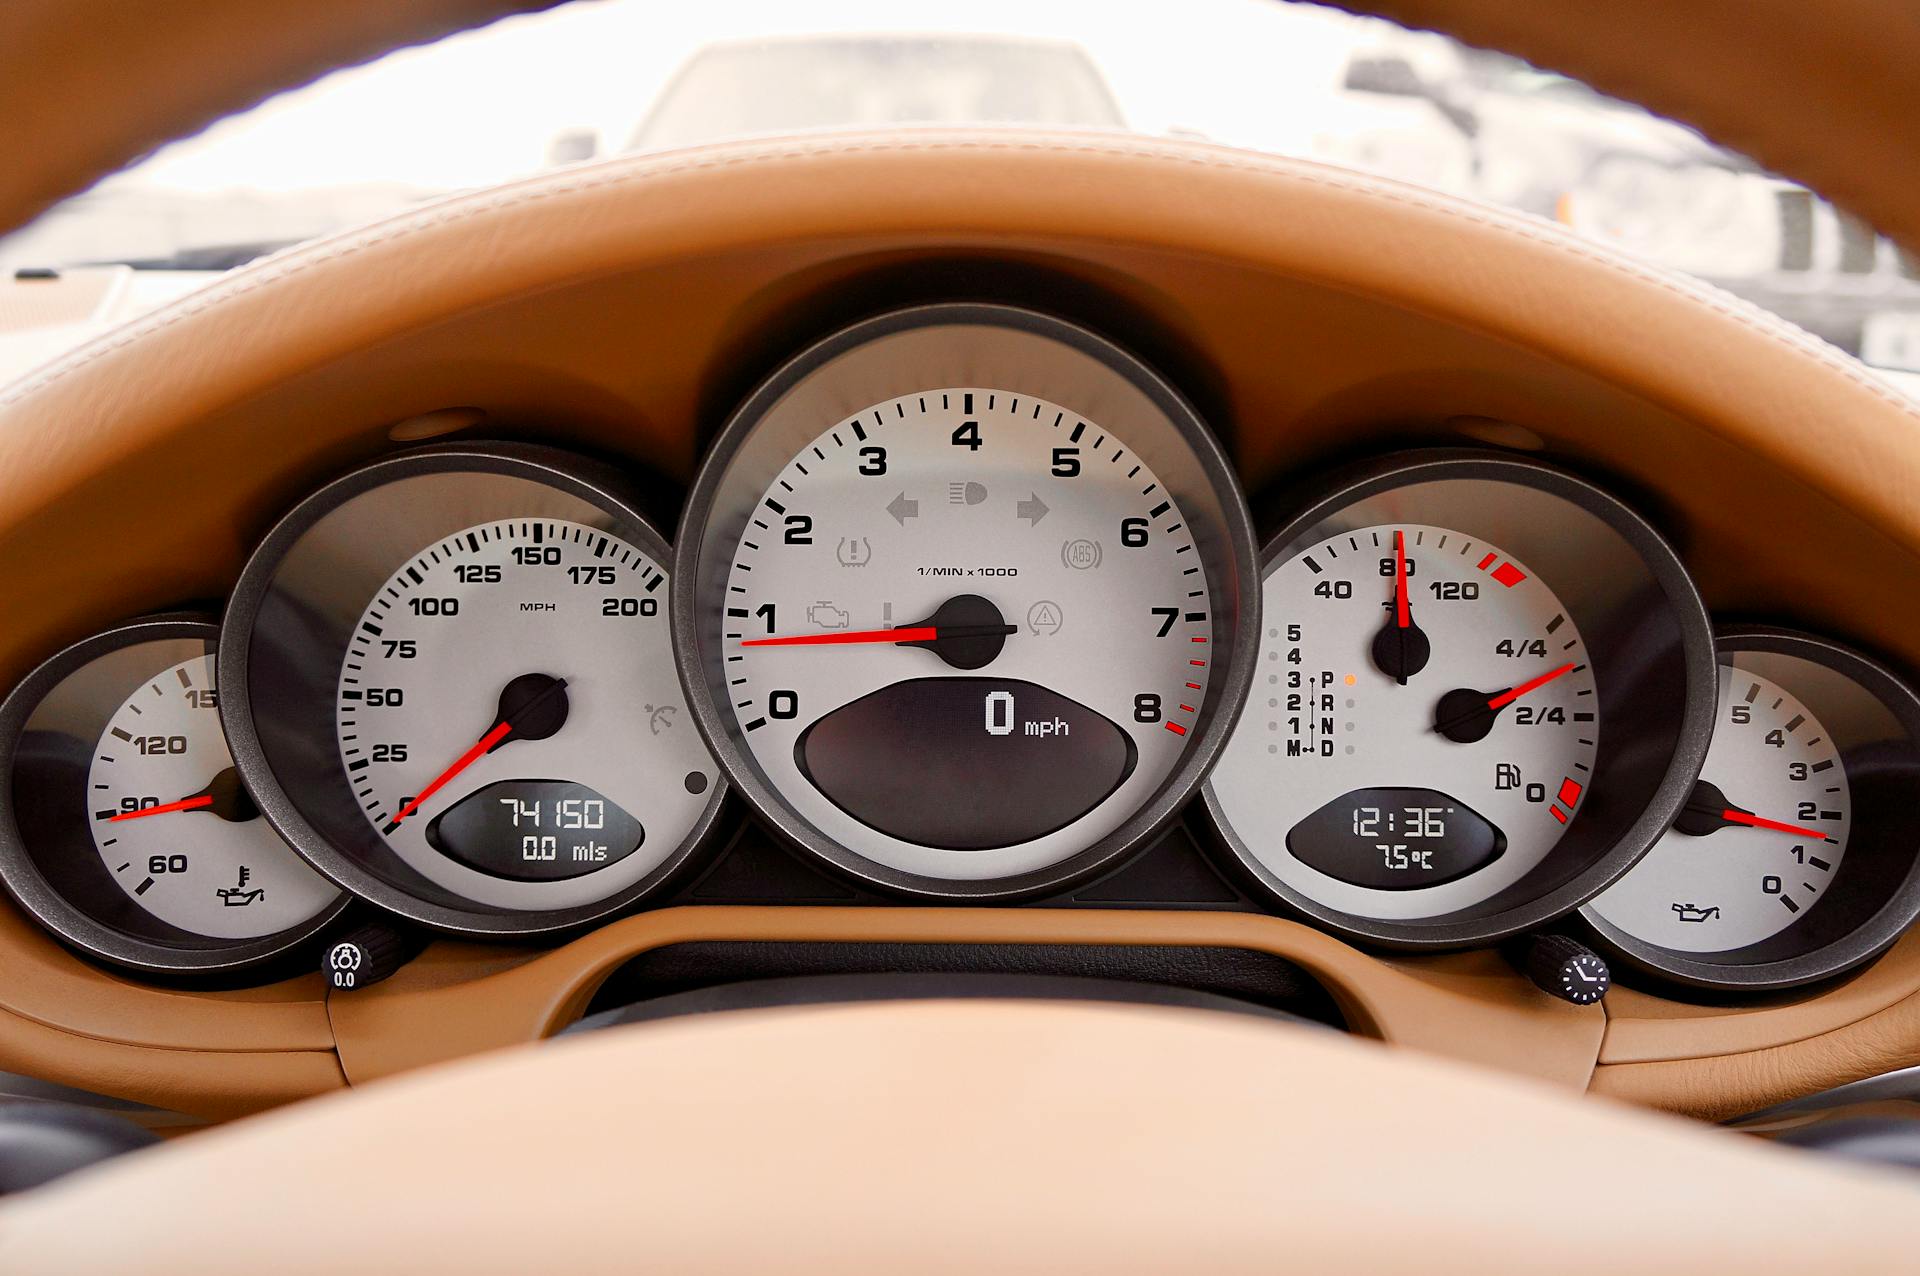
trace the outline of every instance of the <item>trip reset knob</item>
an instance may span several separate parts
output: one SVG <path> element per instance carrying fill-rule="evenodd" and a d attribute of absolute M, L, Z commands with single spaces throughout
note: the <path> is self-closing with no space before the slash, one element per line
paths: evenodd
<path fill-rule="evenodd" d="M 322 971 L 332 989 L 345 991 L 365 987 L 385 979 L 397 971 L 412 954 L 413 945 L 400 929 L 384 923 L 375 922 L 362 925 L 326 946 L 322 962 Z"/>

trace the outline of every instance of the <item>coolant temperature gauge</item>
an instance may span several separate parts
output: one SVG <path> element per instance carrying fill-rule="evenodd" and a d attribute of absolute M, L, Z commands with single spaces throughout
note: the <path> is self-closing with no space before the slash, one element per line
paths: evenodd
<path fill-rule="evenodd" d="M 1268 545 L 1262 591 L 1262 644 L 1252 696 L 1207 787 L 1207 801 L 1228 847 L 1258 883 L 1318 919 L 1376 940 L 1419 946 L 1487 941 L 1548 919 L 1605 882 L 1599 870 L 1659 832 L 1647 809 L 1676 807 L 1697 766 L 1701 729 L 1685 730 L 1710 708 L 1711 669 L 1705 616 L 1669 548 L 1633 514 L 1577 479 L 1528 462 L 1437 454 L 1381 468 L 1299 516 Z"/>

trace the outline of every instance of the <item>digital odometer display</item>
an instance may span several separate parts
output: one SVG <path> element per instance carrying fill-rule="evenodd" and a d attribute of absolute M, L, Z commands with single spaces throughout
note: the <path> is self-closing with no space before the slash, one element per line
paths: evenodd
<path fill-rule="evenodd" d="M 646 836 L 640 821 L 587 785 L 566 781 L 543 780 L 504 780 L 480 788 L 434 818 L 427 826 L 426 837 L 432 847 L 482 872 L 511 879 L 539 881 L 576 877 L 616 862 L 637 850 Z"/>
<path fill-rule="evenodd" d="M 1013 894 L 1070 878 L 1138 843 L 1192 787 L 1218 739 L 1222 688 L 1245 680 L 1242 655 L 1250 624 L 1237 583 L 1252 557 L 1244 509 L 1215 444 L 1188 408 L 1148 371 L 1097 337 L 1045 317 L 995 307 L 931 307 L 863 324 L 811 351 L 754 395 L 715 448 L 693 493 L 679 551 L 676 602 L 690 617 L 679 652 L 710 734 L 737 781 L 796 840 L 863 878 L 933 894 Z"/>

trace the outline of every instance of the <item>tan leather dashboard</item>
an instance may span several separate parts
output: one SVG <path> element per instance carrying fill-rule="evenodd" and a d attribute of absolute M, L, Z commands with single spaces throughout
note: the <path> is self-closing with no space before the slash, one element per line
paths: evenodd
<path fill-rule="evenodd" d="M 0 391 L 0 466 L 12 479 L 0 513 L 0 671 L 9 681 L 63 642 L 140 611 L 222 596 L 267 523 L 322 476 L 391 448 L 394 425 L 455 406 L 492 431 L 611 453 L 684 483 L 713 424 L 767 365 L 812 333 L 891 301 L 1005 290 L 1092 317 L 1176 377 L 1224 437 L 1252 493 L 1332 459 L 1410 443 L 1485 439 L 1530 444 L 1611 479 L 1674 538 L 1713 610 L 1807 623 L 1920 664 L 1920 600 L 1878 587 L 1915 569 L 1920 415 L 1851 362 L 1742 303 L 1613 256 L 1544 225 L 1341 172 L 1199 145 L 1071 135 L 948 133 L 752 144 L 611 162 L 452 200 L 266 260 Z M 1006 938 L 1238 945 L 1285 954 L 1320 974 L 1369 1034 L 1698 1115 L 1722 1115 L 1909 1062 L 1920 1052 L 1920 951 L 1911 939 L 1854 981 L 1802 1001 L 1722 1011 L 1617 993 L 1607 1021 L 1545 998 L 1492 955 L 1382 962 L 1289 921 L 1241 916 L 974 910 L 708 910 L 636 916 L 552 952 L 442 945 L 389 985 L 323 1002 L 316 979 L 221 995 L 151 988 L 88 968 L 7 910 L 0 940 L 16 978 L 0 981 L 0 1065 L 213 1119 L 557 1027 L 620 956 L 686 937 Z"/>

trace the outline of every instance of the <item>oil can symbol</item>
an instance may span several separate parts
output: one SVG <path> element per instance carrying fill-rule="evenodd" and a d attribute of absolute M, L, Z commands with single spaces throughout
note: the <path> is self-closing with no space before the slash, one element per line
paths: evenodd
<path fill-rule="evenodd" d="M 871 561 L 871 547 L 868 538 L 861 538 L 840 538 L 836 548 L 836 557 L 842 567 L 863 567 Z"/>

